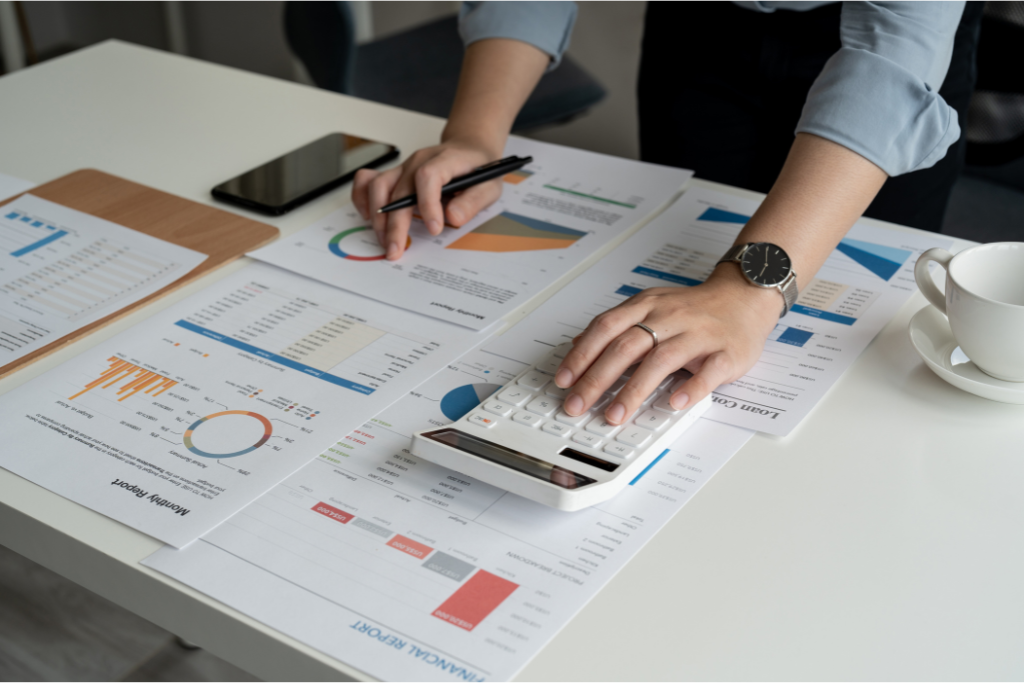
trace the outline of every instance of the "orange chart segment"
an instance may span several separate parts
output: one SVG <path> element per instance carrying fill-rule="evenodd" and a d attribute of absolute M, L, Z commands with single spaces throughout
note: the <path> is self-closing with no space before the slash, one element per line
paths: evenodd
<path fill-rule="evenodd" d="M 532 218 L 508 212 L 502 212 L 447 246 L 447 249 L 496 252 L 515 252 L 563 249 L 570 246 L 589 233 L 556 225 Z"/>
<path fill-rule="evenodd" d="M 118 397 L 117 401 L 122 401 L 140 391 L 151 396 L 157 396 L 167 389 L 175 386 L 178 382 L 138 366 L 116 357 L 108 358 L 110 365 L 97 379 L 89 383 L 80 391 L 68 399 L 73 400 L 95 388 L 107 389 L 126 380 L 116 391 Z"/>

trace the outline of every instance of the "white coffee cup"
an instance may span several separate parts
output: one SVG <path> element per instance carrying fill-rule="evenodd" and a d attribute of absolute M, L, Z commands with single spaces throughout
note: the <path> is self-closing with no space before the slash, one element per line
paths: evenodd
<path fill-rule="evenodd" d="M 965 355 L 986 374 L 1003 381 L 1024 382 L 1024 243 L 1004 242 L 980 245 L 966 249 L 954 255 L 941 248 L 933 248 L 923 253 L 916 262 L 915 277 L 919 288 L 928 301 L 947 316 L 953 336 Z M 929 273 L 928 264 L 933 260 L 946 270 L 945 295 L 937 288 Z"/>

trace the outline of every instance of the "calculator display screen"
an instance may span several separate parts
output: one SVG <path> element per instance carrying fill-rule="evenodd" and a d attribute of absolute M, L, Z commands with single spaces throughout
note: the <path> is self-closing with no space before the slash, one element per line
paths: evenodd
<path fill-rule="evenodd" d="M 449 428 L 423 434 L 424 437 L 440 442 L 475 456 L 567 489 L 575 489 L 595 482 L 596 480 L 496 444 L 478 439 L 470 435 Z"/>

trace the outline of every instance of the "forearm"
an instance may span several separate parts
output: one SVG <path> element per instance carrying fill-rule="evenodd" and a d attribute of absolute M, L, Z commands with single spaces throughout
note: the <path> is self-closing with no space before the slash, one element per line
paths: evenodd
<path fill-rule="evenodd" d="M 496 38 L 473 42 L 466 51 L 457 92 L 449 117 L 448 123 L 442 135 L 442 141 L 459 140 L 483 146 L 495 157 L 500 155 L 513 123 L 519 111 L 542 76 L 550 61 L 549 56 L 534 46 L 517 40 Z"/>
<path fill-rule="evenodd" d="M 789 255 L 801 286 L 809 282 L 845 234 L 867 208 L 887 178 L 886 173 L 870 161 L 841 145 L 808 133 L 800 133 L 796 137 L 783 169 L 764 202 L 738 236 L 736 243 L 771 242 L 784 248 Z"/>

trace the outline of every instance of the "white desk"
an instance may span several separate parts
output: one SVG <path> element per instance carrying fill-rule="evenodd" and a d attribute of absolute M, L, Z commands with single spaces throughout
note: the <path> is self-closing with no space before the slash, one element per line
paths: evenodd
<path fill-rule="evenodd" d="M 802 426 L 785 439 L 756 436 L 524 672 L 523 679 L 1022 678 L 1024 670 L 1024 408 L 989 402 L 960 392 L 936 378 L 916 355 L 906 335 L 908 320 L 925 302 L 916 294 Z M 437 140 L 442 120 L 112 41 L 0 79 L 0 171 L 41 183 L 79 168 L 94 167 L 204 203 L 213 184 L 335 129 L 394 143 L 406 153 Z M 0 543 L 259 676 L 271 679 L 320 679 L 361 676 L 358 672 L 137 564 L 159 543 L 0 469 Z M 1 382 L 0 393 L 9 390 L 239 267 L 235 264 Z M 341 190 L 272 223 L 291 233 L 348 201 L 348 192 Z"/>

